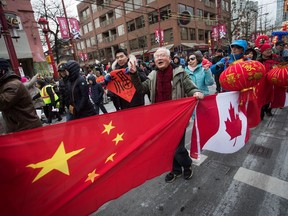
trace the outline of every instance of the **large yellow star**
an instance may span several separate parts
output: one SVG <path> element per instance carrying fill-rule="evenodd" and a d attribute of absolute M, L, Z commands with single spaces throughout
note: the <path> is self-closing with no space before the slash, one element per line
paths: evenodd
<path fill-rule="evenodd" d="M 96 173 L 96 169 L 94 169 L 90 174 L 89 172 L 87 179 L 84 181 L 86 182 L 90 180 L 92 183 L 94 182 L 95 178 L 99 176 L 99 175 L 101 175 Z"/>
<path fill-rule="evenodd" d="M 112 121 L 110 121 L 110 123 L 108 125 L 104 124 L 102 125 L 106 128 L 105 129 L 102 133 L 102 134 L 106 132 L 107 132 L 108 136 L 109 135 L 111 130 L 115 128 L 116 127 L 112 125 Z"/>
<path fill-rule="evenodd" d="M 115 153 L 112 154 L 108 157 L 107 158 L 105 162 L 106 164 L 108 161 L 112 161 L 113 163 L 114 160 L 114 156 L 117 154 Z"/>
<path fill-rule="evenodd" d="M 69 169 L 67 161 L 72 157 L 75 155 L 76 155 L 85 149 L 85 148 L 80 149 L 66 154 L 63 141 L 60 145 L 54 154 L 51 158 L 40 162 L 36 164 L 30 164 L 26 166 L 34 169 L 38 168 L 42 168 L 40 172 L 38 174 L 33 181 L 34 182 L 53 170 L 57 170 L 67 175 L 69 175 Z"/>
<path fill-rule="evenodd" d="M 119 141 L 123 141 L 122 135 L 123 137 L 124 133 L 120 134 L 117 133 L 117 134 L 116 138 L 111 141 L 115 141 L 116 142 L 115 145 L 117 145 Z"/>

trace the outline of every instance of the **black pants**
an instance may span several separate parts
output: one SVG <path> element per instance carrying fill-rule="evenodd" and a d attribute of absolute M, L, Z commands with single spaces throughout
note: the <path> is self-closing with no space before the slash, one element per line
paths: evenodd
<path fill-rule="evenodd" d="M 214 74 L 214 77 L 216 85 L 216 90 L 219 94 L 221 91 L 221 86 L 219 80 L 221 73 L 218 73 Z"/>
<path fill-rule="evenodd" d="M 104 105 L 103 106 L 103 102 L 102 102 L 98 104 L 95 104 L 95 108 L 97 116 L 99 114 L 99 110 L 100 108 L 103 113 L 108 113 Z"/>
<path fill-rule="evenodd" d="M 43 107 L 43 110 L 45 115 L 47 119 L 47 123 L 49 124 L 52 123 L 52 120 L 54 116 L 55 114 L 58 119 L 59 120 L 61 119 L 61 115 L 57 112 L 53 112 L 52 110 L 52 106 L 51 104 L 47 104 L 47 105 Z"/>
<path fill-rule="evenodd" d="M 190 167 L 192 163 L 192 159 L 191 159 L 187 150 L 185 147 L 185 139 L 186 129 L 185 131 L 178 146 L 174 155 L 173 164 L 173 168 L 172 172 L 176 174 L 182 173 L 182 166 L 184 169 Z"/>

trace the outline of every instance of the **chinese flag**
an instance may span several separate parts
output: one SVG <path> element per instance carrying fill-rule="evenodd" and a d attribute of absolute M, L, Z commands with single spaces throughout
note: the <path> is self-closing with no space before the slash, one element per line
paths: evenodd
<path fill-rule="evenodd" d="M 120 196 L 131 189 L 140 185 L 146 181 L 172 169 L 173 155 L 178 144 L 188 123 L 196 103 L 195 98 L 188 98 L 155 104 L 73 121 L 16 133 L 0 136 L 0 171 L 1 175 L 0 182 L 0 209 L 1 215 L 38 215 L 70 215 L 87 215 L 95 211 L 104 203 Z"/>
<path fill-rule="evenodd" d="M 192 157 L 197 159 L 202 149 L 204 149 L 220 153 L 234 153 L 241 149 L 249 139 L 249 129 L 246 114 L 239 109 L 238 97 L 239 99 L 239 92 L 227 92 L 214 95 L 206 96 L 203 101 L 202 99 L 197 106 L 196 115 L 192 132 L 190 153 Z"/>

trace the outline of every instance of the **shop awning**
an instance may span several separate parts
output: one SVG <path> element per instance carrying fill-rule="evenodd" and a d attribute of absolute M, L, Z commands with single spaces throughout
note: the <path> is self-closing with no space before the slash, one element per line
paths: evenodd
<path fill-rule="evenodd" d="M 149 53 L 153 53 L 157 51 L 156 50 L 160 47 L 154 47 L 156 48 L 151 48 L 153 49 L 149 50 Z M 170 49 L 175 45 L 173 44 L 168 44 L 170 45 L 162 46 L 163 47 L 164 47 L 168 49 Z"/>
<path fill-rule="evenodd" d="M 141 55 L 145 54 L 148 50 L 139 50 L 141 51 L 136 51 L 129 54 L 136 56 L 139 55 Z"/>
<path fill-rule="evenodd" d="M 33 58 L 31 50 L 29 44 L 28 39 L 26 35 L 27 34 L 22 31 L 18 31 L 18 33 L 20 37 L 17 41 L 14 38 L 13 41 L 12 39 L 13 43 L 18 60 L 19 59 Z M 1 46 L 0 52 L 0 56 L 1 58 L 10 59 L 6 45 L 4 39 L 4 37 L 1 37 L 0 40 L 0 48 Z"/>
<path fill-rule="evenodd" d="M 193 43 L 181 43 L 181 45 L 188 46 L 186 47 L 193 48 L 199 44 Z"/>

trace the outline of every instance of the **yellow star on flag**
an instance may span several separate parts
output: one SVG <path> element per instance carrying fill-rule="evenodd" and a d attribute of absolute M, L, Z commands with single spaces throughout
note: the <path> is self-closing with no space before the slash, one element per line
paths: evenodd
<path fill-rule="evenodd" d="M 110 123 L 108 125 L 104 124 L 102 125 L 106 128 L 105 129 L 102 133 L 102 134 L 106 132 L 107 132 L 108 136 L 109 135 L 111 130 L 115 128 L 116 127 L 112 125 L 112 121 L 110 121 Z"/>
<path fill-rule="evenodd" d="M 38 174 L 33 181 L 34 182 L 36 181 L 53 170 L 57 170 L 67 175 L 69 175 L 69 169 L 67 161 L 72 157 L 76 155 L 85 149 L 85 148 L 80 149 L 66 154 L 63 141 L 60 145 L 54 154 L 51 158 L 40 162 L 35 164 L 30 164 L 26 166 L 34 169 L 39 168 L 41 168 L 41 170 Z"/>
<path fill-rule="evenodd" d="M 112 154 L 108 157 L 107 158 L 105 162 L 106 164 L 108 161 L 112 161 L 113 163 L 114 160 L 114 156 L 117 154 L 115 153 Z"/>
<path fill-rule="evenodd" d="M 115 141 L 117 143 L 114 145 L 117 145 L 119 141 L 123 141 L 122 135 L 123 137 L 124 133 L 120 134 L 117 133 L 117 134 L 116 138 L 111 141 Z"/>
<path fill-rule="evenodd" d="M 99 176 L 99 175 L 101 175 L 96 173 L 96 169 L 94 169 L 90 174 L 89 172 L 87 179 L 84 181 L 86 182 L 90 180 L 92 183 L 94 182 L 95 178 Z"/>

